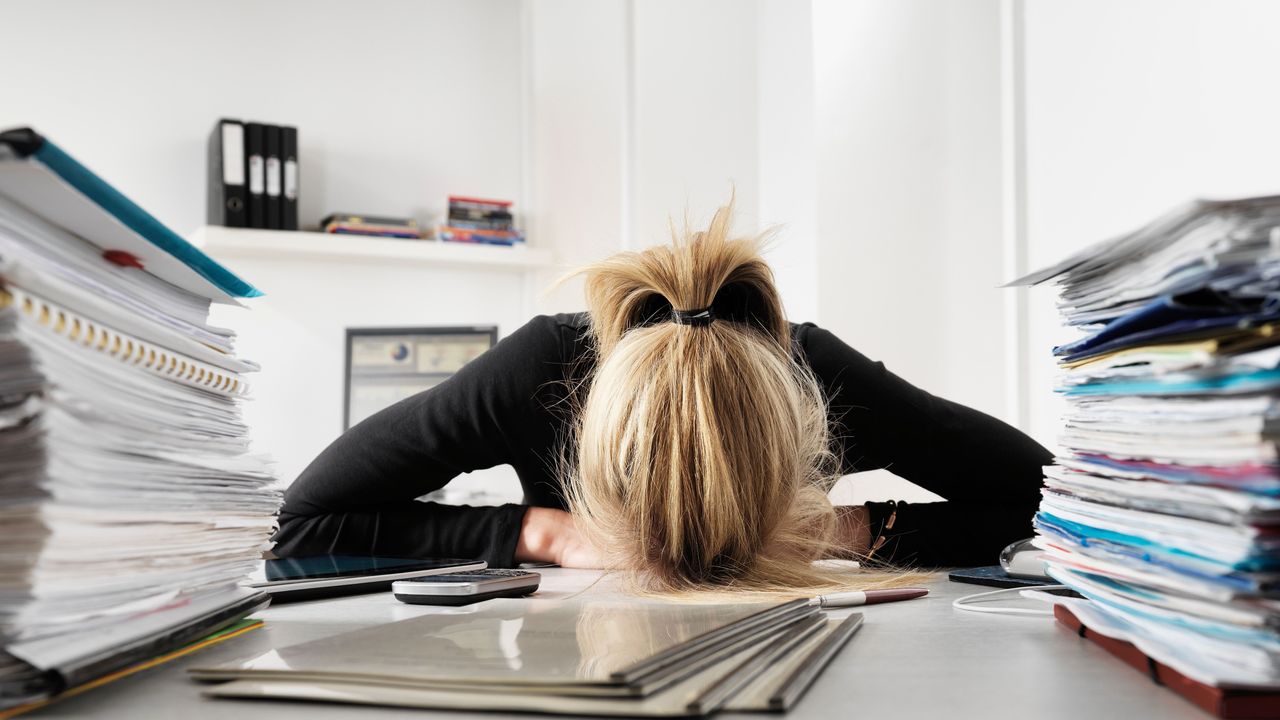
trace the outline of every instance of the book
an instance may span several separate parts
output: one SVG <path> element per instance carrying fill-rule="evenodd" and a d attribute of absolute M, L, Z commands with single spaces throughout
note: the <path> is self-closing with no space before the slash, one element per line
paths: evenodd
<path fill-rule="evenodd" d="M 323 232 L 334 234 L 346 234 L 417 239 L 422 236 L 415 219 L 407 218 L 351 214 L 347 213 L 333 213 L 321 220 Z"/>
<path fill-rule="evenodd" d="M 32 213 L 48 220 L 56 227 L 80 237 L 105 252 L 119 253 L 150 274 L 195 296 L 226 303 L 260 295 L 260 291 L 215 261 L 162 223 L 50 141 L 29 128 L 17 128 L 0 133 L 0 193 Z"/>
<path fill-rule="evenodd" d="M 437 230 L 437 238 L 442 241 L 502 245 L 515 245 L 524 241 L 523 233 L 516 228 L 511 201 L 485 199 L 466 196 L 449 196 L 448 217 Z"/>
<path fill-rule="evenodd" d="M 509 710 L 604 716 L 661 716 L 706 715 L 732 704 L 780 711 L 791 707 L 861 624 L 860 614 L 836 623 L 803 600 L 786 603 L 709 605 L 606 599 L 573 601 L 498 600 L 465 615 L 441 614 L 424 616 L 285 648 L 240 662 L 191 670 L 196 679 L 227 682 L 205 691 L 213 697 L 270 697 L 446 709 Z"/>
<path fill-rule="evenodd" d="M 151 669 L 201 650 L 230 640 L 262 627 L 264 623 L 260 620 L 247 618 L 235 622 L 186 644 L 153 657 L 149 657 L 115 671 L 106 673 L 77 685 L 71 686 L 56 695 L 0 710 L 0 720 L 6 720 L 44 707 L 55 702 L 79 695 L 107 684 Z"/>
<path fill-rule="evenodd" d="M 1107 241 L 1019 280 L 1018 284 L 1056 283 L 1063 322 L 1080 330 L 1080 338 L 1053 348 L 1059 367 L 1058 393 L 1067 400 L 1058 456 L 1045 469 L 1041 503 L 1033 521 L 1047 574 L 1084 598 L 1054 601 L 1096 634 L 1135 646 L 1152 666 L 1166 667 L 1171 684 L 1212 711 L 1236 713 L 1221 703 L 1248 697 L 1280 696 L 1280 455 L 1277 451 L 1276 405 L 1280 400 L 1280 311 L 1273 300 L 1280 291 L 1276 238 L 1280 236 L 1280 195 L 1229 200 L 1187 202 L 1131 233 Z"/>
<path fill-rule="evenodd" d="M 1193 679 L 1148 655 L 1131 643 L 1113 638 L 1089 628 L 1064 605 L 1056 605 L 1054 609 L 1055 618 L 1082 638 L 1090 640 L 1126 664 L 1147 675 L 1153 683 L 1170 689 L 1208 713 L 1228 720 L 1280 717 L 1280 690 L 1266 690 L 1234 689 L 1218 687 Z"/>
<path fill-rule="evenodd" d="M 251 453 L 240 405 L 248 389 L 243 375 L 257 366 L 235 355 L 235 331 L 208 324 L 210 304 L 261 293 L 167 228 L 45 138 L 25 129 L 0 134 L 0 447 L 0 627 L 0 709 L 29 705 L 171 650 L 236 621 L 266 604 L 264 593 L 239 587 L 269 546 L 281 498 L 268 458 Z"/>

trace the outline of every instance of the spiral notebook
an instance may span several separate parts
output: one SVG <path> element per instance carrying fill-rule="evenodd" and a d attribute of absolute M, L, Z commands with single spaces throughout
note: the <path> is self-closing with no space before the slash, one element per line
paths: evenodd
<path fill-rule="evenodd" d="M 229 397 L 237 397 L 247 395 L 248 385 L 239 374 L 205 363 L 105 326 L 13 286 L 0 285 L 0 310 L 12 307 L 19 311 L 44 333 L 101 353 L 123 363 L 142 368 L 151 373 L 183 384 Z"/>

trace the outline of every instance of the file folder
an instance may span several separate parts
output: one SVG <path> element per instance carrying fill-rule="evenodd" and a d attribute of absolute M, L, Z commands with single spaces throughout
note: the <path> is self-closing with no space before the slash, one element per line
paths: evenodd
<path fill-rule="evenodd" d="M 265 126 L 259 123 L 250 122 L 245 124 L 245 144 L 246 160 L 245 164 L 248 175 L 247 205 L 248 209 L 248 227 L 261 229 L 266 228 L 266 210 L 265 185 L 266 181 L 265 164 Z"/>
<path fill-rule="evenodd" d="M 177 234 L 50 141 L 28 127 L 0 132 L 0 192 L 39 216 L 101 248 L 106 253 L 117 253 L 154 275 L 183 289 L 218 302 L 234 303 L 236 298 L 258 297 L 261 292 Z"/>
<path fill-rule="evenodd" d="M 283 211 L 282 230 L 298 230 L 298 205 L 299 175 L 297 133 L 297 128 L 286 126 L 281 128 L 282 134 L 282 203 Z"/>
<path fill-rule="evenodd" d="M 215 125 L 210 135 L 208 145 L 208 211 L 207 220 L 209 224 L 231 227 L 245 227 L 247 220 L 245 156 L 244 149 L 244 126 L 239 120 L 221 119 Z"/>
<path fill-rule="evenodd" d="M 265 150 L 264 154 L 265 166 L 265 187 L 266 229 L 282 229 L 282 201 L 281 192 L 282 188 L 281 165 L 281 128 L 268 124 L 265 128 Z"/>

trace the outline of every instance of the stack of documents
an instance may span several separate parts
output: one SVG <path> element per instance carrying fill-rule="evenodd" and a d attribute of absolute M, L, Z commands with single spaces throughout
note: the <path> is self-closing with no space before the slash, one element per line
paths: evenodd
<path fill-rule="evenodd" d="M 256 293 L 39 135 L 23 130 L 0 133 L 0 645 L 0 708 L 30 702 L 161 653 L 233 622 L 266 603 L 263 594 L 239 587 L 267 545 L 280 499 L 268 462 L 250 453 L 239 404 L 247 389 L 242 373 L 255 367 L 233 355 L 234 332 L 207 324 L 210 303 Z"/>
<path fill-rule="evenodd" d="M 427 615 L 272 651 L 245 661 L 191 671 L 199 680 L 229 681 L 205 691 L 215 697 L 294 699 L 425 708 L 556 713 L 597 716 L 698 716 L 724 709 L 785 711 L 790 708 L 862 623 L 860 614 L 841 621 L 830 620 L 806 599 L 787 603 L 720 605 L 626 601 L 607 599 L 572 601 L 504 599 L 459 611 Z"/>
<path fill-rule="evenodd" d="M 1061 369 L 1060 391 L 1070 402 L 1060 443 L 1065 451 L 1046 471 L 1046 485 L 1036 523 L 1050 574 L 1088 599 L 1064 601 L 1091 630 L 1134 644 L 1148 656 L 1201 683 L 1223 688 L 1280 689 L 1280 458 L 1277 454 L 1280 406 L 1280 196 L 1229 201 L 1191 203 L 1132 234 L 1099 245 L 1016 283 L 1057 282 L 1064 320 L 1086 332 L 1083 338 L 1055 349 Z"/>

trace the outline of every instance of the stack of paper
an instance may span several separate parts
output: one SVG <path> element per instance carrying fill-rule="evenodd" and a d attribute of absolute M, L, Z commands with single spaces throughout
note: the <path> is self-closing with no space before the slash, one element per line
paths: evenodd
<path fill-rule="evenodd" d="M 1053 280 L 1060 286 L 1063 318 L 1087 332 L 1080 340 L 1055 349 L 1062 372 L 1059 391 L 1071 402 L 1060 443 L 1066 451 L 1046 471 L 1046 486 L 1036 523 L 1050 574 L 1089 600 L 1066 602 L 1090 629 L 1133 643 L 1151 657 L 1200 682 L 1220 687 L 1280 688 L 1280 462 L 1277 452 L 1280 374 L 1280 196 L 1233 201 L 1192 203 L 1135 233 L 1096 246 L 1059 265 L 1018 281 L 1024 285 Z"/>
<path fill-rule="evenodd" d="M 234 621 L 266 603 L 263 594 L 238 587 L 268 544 L 280 498 L 267 461 L 248 452 L 248 437 L 238 404 L 248 389 L 241 374 L 255 366 L 232 355 L 234 332 L 207 325 L 210 302 L 247 294 L 225 283 L 227 273 L 38 135 L 24 131 L 0 134 L 0 644 L 0 707 L 28 702 L 162 652 Z"/>
<path fill-rule="evenodd" d="M 554 601 L 508 598 L 461 611 L 427 615 L 272 651 L 245 661 L 191 671 L 199 680 L 230 681 L 206 691 L 216 697 L 278 698 L 446 709 L 509 710 L 600 716 L 703 716 L 722 708 L 788 710 L 860 625 L 861 615 L 833 622 L 805 599 L 782 604 L 705 605 L 610 600 Z"/>

